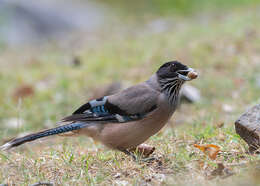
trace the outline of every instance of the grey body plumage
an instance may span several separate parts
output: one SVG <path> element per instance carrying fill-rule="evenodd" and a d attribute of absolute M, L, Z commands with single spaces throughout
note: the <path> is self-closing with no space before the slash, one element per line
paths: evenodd
<path fill-rule="evenodd" d="M 60 122 L 65 124 L 58 127 L 31 134 L 20 138 L 16 138 L 7 143 L 0 148 L 4 149 L 8 149 L 36 139 L 52 135 L 65 133 L 68 132 L 74 132 L 89 136 L 101 142 L 111 148 L 127 152 L 127 149 L 136 147 L 137 146 L 159 131 L 167 122 L 174 112 L 176 108 L 180 89 L 184 82 L 192 79 L 188 77 L 188 73 L 194 70 L 176 61 L 166 63 L 160 67 L 158 71 L 145 82 L 139 84 L 126 89 L 116 94 L 93 100 L 83 105 L 79 108 L 71 115 L 65 118 Z"/>

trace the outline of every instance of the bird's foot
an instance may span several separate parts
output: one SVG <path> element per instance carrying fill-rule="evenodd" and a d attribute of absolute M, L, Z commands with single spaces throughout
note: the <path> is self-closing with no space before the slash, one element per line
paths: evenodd
<path fill-rule="evenodd" d="M 119 149 L 119 150 L 127 155 L 131 156 L 135 162 L 137 159 L 138 159 L 136 155 L 134 153 L 124 149 Z"/>

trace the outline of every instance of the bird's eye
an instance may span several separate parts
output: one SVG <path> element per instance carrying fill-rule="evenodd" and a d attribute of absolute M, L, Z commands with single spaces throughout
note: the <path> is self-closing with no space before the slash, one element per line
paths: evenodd
<path fill-rule="evenodd" d="M 170 71 L 173 72 L 177 71 L 176 70 L 176 65 L 172 64 L 170 67 Z"/>

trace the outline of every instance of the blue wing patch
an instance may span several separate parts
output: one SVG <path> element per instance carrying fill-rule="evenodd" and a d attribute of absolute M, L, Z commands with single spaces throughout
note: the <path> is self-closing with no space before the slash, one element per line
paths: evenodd
<path fill-rule="evenodd" d="M 92 112 L 98 114 L 102 114 L 109 113 L 107 109 L 106 109 L 104 105 L 100 105 L 100 106 L 93 107 L 89 110 Z"/>

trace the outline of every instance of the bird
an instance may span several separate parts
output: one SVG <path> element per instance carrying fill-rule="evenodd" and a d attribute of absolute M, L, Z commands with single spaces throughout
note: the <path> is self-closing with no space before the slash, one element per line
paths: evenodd
<path fill-rule="evenodd" d="M 182 86 L 186 81 L 190 81 L 198 77 L 198 73 L 193 69 L 185 65 L 178 61 L 170 61 L 161 65 L 157 71 L 147 80 L 138 84 L 125 89 L 117 93 L 92 100 L 84 104 L 71 114 L 60 121 L 60 125 L 54 128 L 44 130 L 21 137 L 15 138 L 0 147 L 1 150 L 7 150 L 37 139 L 49 136 L 71 132 L 75 134 L 85 135 L 99 141 L 111 149 L 120 151 L 136 159 L 136 156 L 128 149 L 133 149 L 144 142 L 150 137 L 154 135 L 164 127 L 175 111 L 177 107 L 179 98 L 179 93 Z"/>

